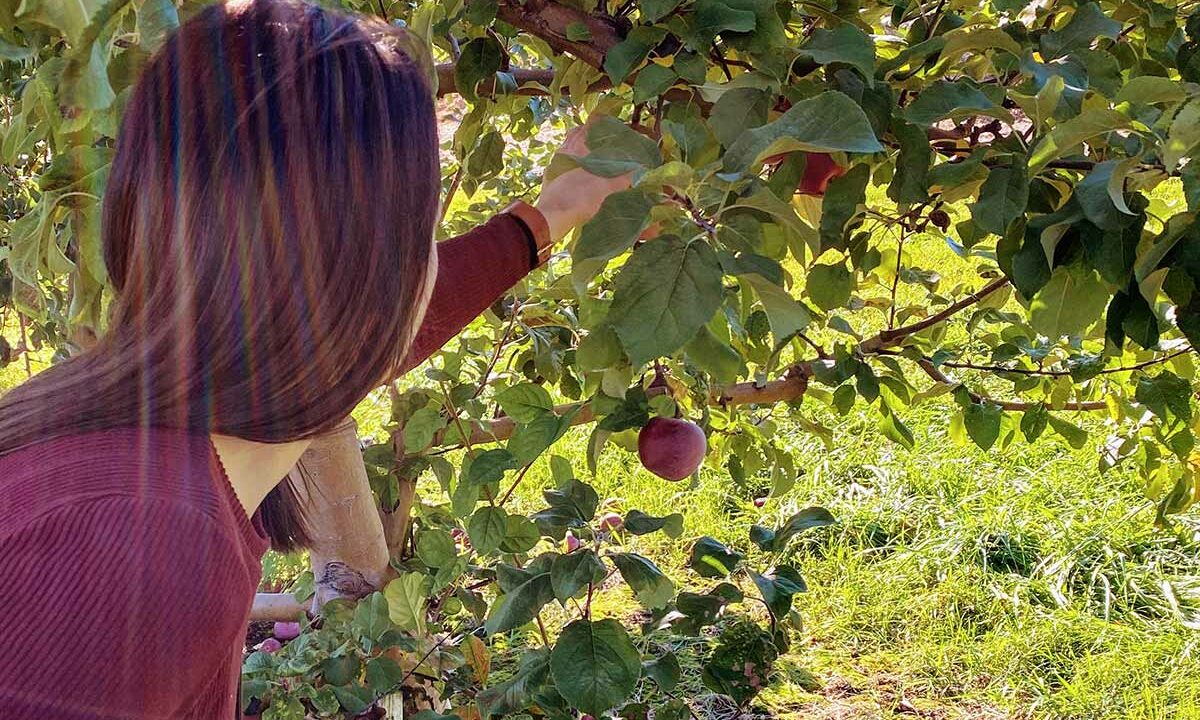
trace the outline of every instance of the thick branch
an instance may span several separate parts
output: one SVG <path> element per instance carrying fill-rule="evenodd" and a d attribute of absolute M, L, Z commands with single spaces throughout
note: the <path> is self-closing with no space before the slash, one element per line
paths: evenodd
<path fill-rule="evenodd" d="M 256 593 L 249 617 L 249 621 L 293 621 L 305 618 L 307 614 L 307 606 L 291 593 Z"/>
<path fill-rule="evenodd" d="M 550 94 L 548 88 L 554 81 L 555 72 L 550 69 L 517 69 L 509 71 L 518 85 L 515 94 L 537 96 Z M 437 65 L 438 87 L 438 97 L 459 93 L 455 76 L 455 64 L 451 63 Z M 495 93 L 495 80 L 491 79 L 480 82 L 477 91 L 480 96 L 489 96 Z"/>
<path fill-rule="evenodd" d="M 501 3 L 497 12 L 498 19 L 543 40 L 556 52 L 571 55 L 598 69 L 602 68 L 605 55 L 609 49 L 623 40 L 622 35 L 613 19 L 589 14 L 581 10 L 545 0 L 530 0 L 526 3 L 512 2 Z M 586 43 L 568 40 L 568 28 L 577 24 L 585 25 L 591 37 Z"/>

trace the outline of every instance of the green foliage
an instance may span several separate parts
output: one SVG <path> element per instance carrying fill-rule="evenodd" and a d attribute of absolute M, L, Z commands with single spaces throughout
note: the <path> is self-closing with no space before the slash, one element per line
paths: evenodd
<path fill-rule="evenodd" d="M 784 416 L 822 443 L 839 443 L 821 413 L 870 412 L 883 436 L 905 450 L 920 447 L 906 419 L 951 390 L 949 436 L 996 453 L 1052 436 L 1082 448 L 1096 427 L 1071 416 L 1084 409 L 1105 414 L 1106 468 L 1136 468 L 1163 524 L 1196 500 L 1192 345 L 1200 338 L 1200 177 L 1192 157 L 1200 143 L 1200 23 L 1182 8 L 1154 3 L 865 3 L 831 6 L 737 0 L 601 4 L 599 20 L 564 6 L 562 31 L 537 39 L 540 20 L 518 3 L 348 2 L 348 8 L 405 22 L 452 72 L 468 111 L 447 147 L 469 200 L 455 199 L 444 232 L 461 231 L 535 186 L 553 137 L 584 113 L 605 115 L 587 133 L 588 154 L 548 169 L 550 175 L 574 164 L 607 177 L 630 174 L 634 187 L 610 198 L 553 263 L 437 356 L 393 407 L 386 430 L 401 434 L 411 457 L 396 460 L 382 444 L 364 455 L 381 505 L 395 507 L 399 482 L 433 469 L 442 493 L 419 511 L 414 554 L 395 558 L 400 577 L 358 605 L 328 605 L 322 627 L 305 633 L 279 656 L 250 655 L 245 686 L 279 717 L 361 710 L 395 689 L 399 653 L 436 658 L 435 678 L 464 660 L 429 639 L 480 626 L 494 642 L 526 643 L 533 623 L 541 641 L 503 681 L 475 677 L 480 714 L 603 712 L 634 700 L 677 714 L 679 703 L 660 695 L 676 675 L 645 639 L 696 635 L 751 597 L 758 626 L 739 619 L 723 631 L 704 672 L 709 687 L 745 705 L 764 687 L 775 654 L 800 621 L 793 608 L 806 583 L 784 552 L 806 534 L 833 522 L 827 510 L 809 509 L 774 527 L 756 525 L 746 538 L 688 538 L 678 568 L 662 567 L 621 542 L 650 533 L 683 536 L 683 518 L 627 511 L 622 528 L 600 522 L 601 498 L 572 466 L 558 461 L 544 507 L 528 514 L 505 503 L 528 470 L 579 418 L 597 419 L 586 457 L 591 471 L 655 412 L 698 418 L 709 438 L 709 463 L 749 492 L 785 495 L 800 475 L 794 453 L 773 431 Z M 175 24 L 202 4 L 156 0 L 64 3 L 28 0 L 0 8 L 0 80 L 5 86 L 1 151 L 4 167 L 0 302 L 29 319 L 29 346 L 66 350 L 69 333 L 101 326 L 106 280 L 99 240 L 99 208 L 116 128 L 138 70 Z M 607 577 L 616 575 L 652 617 L 639 639 L 592 607 Z M 469 447 L 457 468 L 430 445 L 465 443 L 462 427 L 490 429 L 499 409 L 514 428 L 504 447 Z M 552 68 L 554 79 L 533 94 L 515 93 L 517 70 Z M 926 265 L 911 247 L 930 238 L 955 252 L 948 264 Z M 558 642 L 541 628 L 540 612 L 555 605 L 569 620 Z M 827 159 L 838 168 L 817 183 L 806 172 Z M 567 531 L 585 547 L 559 553 Z"/>

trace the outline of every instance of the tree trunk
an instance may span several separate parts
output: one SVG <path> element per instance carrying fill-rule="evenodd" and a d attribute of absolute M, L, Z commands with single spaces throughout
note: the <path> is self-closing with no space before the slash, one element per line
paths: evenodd
<path fill-rule="evenodd" d="M 314 440 L 292 472 L 291 478 L 304 505 L 306 517 L 314 544 L 310 550 L 315 592 L 312 609 L 314 613 L 327 601 L 337 598 L 360 598 L 382 587 L 390 577 L 389 550 L 363 461 L 354 419 L 348 418 L 331 432 Z"/>

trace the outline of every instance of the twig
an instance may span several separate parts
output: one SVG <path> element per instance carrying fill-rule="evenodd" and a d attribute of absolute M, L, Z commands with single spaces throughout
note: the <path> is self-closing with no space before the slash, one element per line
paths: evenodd
<path fill-rule="evenodd" d="M 883 331 L 859 345 L 858 351 L 865 355 L 877 353 L 881 350 L 897 344 L 905 338 L 942 322 L 965 308 L 978 302 L 992 293 L 1008 285 L 1010 281 L 1004 276 L 989 283 L 979 290 L 965 297 L 926 319 L 913 324 Z"/>
<path fill-rule="evenodd" d="M 471 398 L 477 398 L 485 388 L 503 348 L 507 343 L 514 328 L 517 318 L 522 307 L 520 303 L 516 303 L 512 308 L 509 323 L 504 332 L 495 345 L 492 356 L 486 369 L 481 377 L 480 382 Z"/>
<path fill-rule="evenodd" d="M 1040 402 L 1014 401 L 997 400 L 966 389 L 973 402 L 980 404 L 985 403 L 995 405 L 1006 411 L 1023 411 L 1044 405 Z M 963 383 L 955 381 L 944 374 L 930 361 L 923 359 L 918 361 L 918 365 L 936 382 L 954 387 L 961 386 L 965 387 Z M 1107 403 L 1103 401 L 1072 401 L 1053 409 L 1073 411 L 1092 411 L 1103 410 L 1107 408 Z"/>
<path fill-rule="evenodd" d="M 520 471 L 512 484 L 506 492 L 501 497 L 498 501 L 497 504 L 502 507 L 510 497 L 532 466 L 532 463 L 529 463 Z"/>
<path fill-rule="evenodd" d="M 464 165 L 460 163 L 445 196 L 439 215 L 438 223 L 439 227 L 444 221 L 449 208 L 461 183 L 464 170 Z"/>
<path fill-rule="evenodd" d="M 894 275 L 890 291 L 890 306 L 888 324 L 889 329 L 894 328 L 896 312 L 896 298 L 902 267 L 902 261 L 905 238 L 905 230 L 902 226 L 898 241 L 897 257 Z"/>
<path fill-rule="evenodd" d="M 1069 376 L 1073 373 L 1068 370 L 1055 370 L 1016 368 L 1010 368 L 998 365 L 982 365 L 966 362 L 945 361 L 938 364 L 945 367 L 982 371 L 987 372 L 1017 374 L 1031 376 L 1049 376 L 1054 377 Z M 1124 372 L 1130 372 L 1166 362 L 1174 358 L 1192 351 L 1191 345 L 1184 348 L 1159 357 L 1138 363 L 1133 365 L 1102 369 L 1094 373 L 1097 375 L 1112 374 Z M 926 360 L 932 360 L 926 356 Z"/>
<path fill-rule="evenodd" d="M 536 621 L 538 626 L 540 635 L 545 647 L 549 649 L 551 646 L 545 626 L 539 611 L 535 616 Z"/>
<path fill-rule="evenodd" d="M 20 325 L 25 370 L 27 375 L 27 379 L 31 378 L 32 374 L 26 323 L 25 317 L 22 313 L 18 312 L 18 316 Z"/>

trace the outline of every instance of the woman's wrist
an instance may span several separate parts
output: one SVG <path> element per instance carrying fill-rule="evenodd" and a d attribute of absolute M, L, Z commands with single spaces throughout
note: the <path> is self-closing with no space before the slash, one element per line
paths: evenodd
<path fill-rule="evenodd" d="M 523 228 L 530 245 L 531 267 L 539 266 L 548 260 L 554 241 L 553 228 L 548 217 L 539 209 L 521 200 L 516 200 L 502 212 L 516 218 Z"/>

